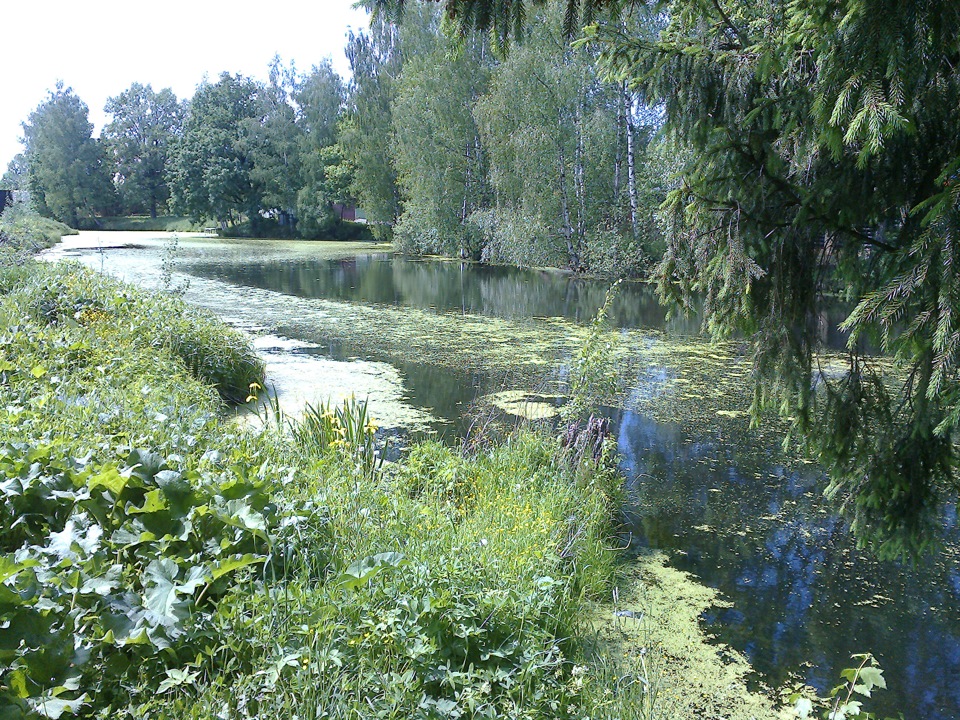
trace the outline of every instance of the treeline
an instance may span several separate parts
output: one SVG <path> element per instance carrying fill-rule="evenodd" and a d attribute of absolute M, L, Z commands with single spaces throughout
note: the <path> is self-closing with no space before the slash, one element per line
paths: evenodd
<path fill-rule="evenodd" d="M 376 18 L 367 33 L 351 38 L 347 51 L 354 69 L 350 97 L 350 148 L 355 165 L 354 193 L 379 234 L 391 237 L 402 251 L 433 253 L 524 265 L 544 265 L 618 274 L 640 272 L 662 250 L 654 212 L 665 195 L 670 163 L 653 139 L 659 121 L 625 85 L 602 81 L 591 49 L 572 46 L 562 31 L 563 13 L 555 3 L 538 10 L 526 42 L 502 52 L 485 36 L 460 39 L 442 30 L 439 16 L 430 4 L 408 6 L 401 27 Z"/>
<path fill-rule="evenodd" d="M 171 92 L 137 84 L 108 101 L 105 109 L 113 119 L 94 140 L 85 105 L 71 90 L 58 86 L 24 124 L 25 152 L 12 163 L 7 177 L 30 191 L 35 206 L 45 214 L 79 228 L 95 222 L 96 216 L 171 213 L 218 225 L 223 231 L 306 237 L 342 237 L 341 208 L 359 204 L 366 214 L 372 233 L 408 252 L 440 254 L 524 265 L 543 265 L 621 274 L 639 273 L 662 248 L 654 211 L 665 196 L 670 161 L 652 139 L 659 121 L 625 85 L 602 80 L 593 50 L 572 46 L 562 31 L 563 13 L 556 4 L 541 9 L 531 23 L 531 40 L 505 52 L 485 38 L 460 39 L 443 30 L 436 7 L 409 7 L 401 27 L 376 17 L 368 30 L 349 35 L 346 50 L 353 76 L 347 86 L 327 62 L 302 75 L 275 58 L 266 83 L 227 73 L 201 84 L 190 101 L 181 101 Z"/>
<path fill-rule="evenodd" d="M 351 172 L 337 141 L 345 112 L 346 89 L 340 77 L 327 61 L 302 75 L 274 60 L 266 83 L 224 72 L 215 82 L 203 81 L 189 101 L 180 101 L 169 88 L 158 92 L 138 83 L 108 101 L 104 110 L 113 116 L 98 139 L 93 138 L 86 105 L 69 89 L 59 85 L 23 124 L 25 151 L 12 162 L 5 180 L 28 193 L 31 203 L 42 213 L 78 228 L 95 225 L 97 216 L 170 213 L 188 216 L 199 222 L 216 223 L 224 231 L 308 237 L 337 236 L 341 218 L 337 207 L 351 204 Z"/>

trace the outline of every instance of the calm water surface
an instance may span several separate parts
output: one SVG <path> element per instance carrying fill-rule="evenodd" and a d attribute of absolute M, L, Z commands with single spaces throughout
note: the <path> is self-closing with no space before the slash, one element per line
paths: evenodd
<path fill-rule="evenodd" d="M 779 686 L 793 674 L 821 688 L 832 686 L 852 653 L 870 651 L 880 659 L 890 689 L 876 694 L 871 711 L 934 720 L 960 720 L 960 530 L 945 520 L 946 551 L 916 567 L 877 562 L 851 545 L 844 524 L 820 501 L 821 473 L 814 465 L 788 464 L 773 441 L 756 436 L 742 425 L 707 427 L 659 422 L 633 409 L 614 413 L 629 493 L 627 512 L 633 548 L 660 548 L 671 555 L 673 564 L 719 589 L 733 605 L 710 612 L 705 620 L 718 639 L 746 653 L 763 681 Z M 188 299 L 204 304 L 245 328 L 298 341 L 288 353 L 352 362 L 362 361 L 391 367 L 402 384 L 401 401 L 430 416 L 429 428 L 453 436 L 465 430 L 464 410 L 480 394 L 536 380 L 548 387 L 562 377 L 562 336 L 571 325 L 590 321 L 603 300 L 606 286 L 550 272 L 478 267 L 454 262 L 402 260 L 387 254 L 361 254 L 317 260 L 306 244 L 185 243 L 177 257 L 178 271 L 192 278 Z M 445 338 L 434 345 L 411 341 L 408 353 L 390 337 L 392 324 L 408 312 L 428 335 L 435 315 L 438 329 L 487 318 L 504 344 L 520 347 L 539 337 L 551 362 L 534 373 L 529 369 L 491 368 L 482 343 L 475 362 L 468 356 L 448 359 L 457 341 Z M 696 335 L 697 319 L 668 319 L 648 288 L 628 285 L 618 299 L 612 316 L 619 327 L 637 329 L 644 342 L 655 343 L 662 335 Z M 159 246 L 147 244 L 147 248 L 121 248 L 97 255 L 81 250 L 77 258 L 147 285 L 157 283 Z M 838 348 L 844 340 L 836 330 L 840 311 L 821 320 L 823 342 Z M 663 375 L 653 366 L 641 371 L 648 378 Z"/>

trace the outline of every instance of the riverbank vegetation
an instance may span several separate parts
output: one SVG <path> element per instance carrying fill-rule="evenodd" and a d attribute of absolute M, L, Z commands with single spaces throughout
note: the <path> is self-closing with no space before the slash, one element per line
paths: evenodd
<path fill-rule="evenodd" d="M 155 217 L 148 215 L 131 215 L 129 216 L 103 217 L 98 219 L 98 229 L 109 232 L 114 231 L 135 231 L 168 232 L 199 232 L 205 229 L 202 224 L 186 217 L 166 215 Z"/>
<path fill-rule="evenodd" d="M 320 408 L 303 422 L 269 422 L 260 434 L 228 422 L 223 399 L 236 399 L 263 386 L 262 366 L 237 333 L 166 295 L 148 295 L 89 271 L 26 260 L 0 266 L 0 514 L 0 610 L 0 709 L 5 717 L 510 717 L 621 717 L 644 696 L 640 675 L 604 656 L 588 623 L 590 604 L 610 596 L 616 556 L 611 546 L 619 483 L 600 438 L 585 436 L 563 448 L 550 436 L 526 430 L 466 456 L 435 443 L 419 445 L 400 463 L 384 469 L 371 460 L 374 423 L 355 402 L 339 410 Z"/>
<path fill-rule="evenodd" d="M 17 203 L 0 215 L 0 262 L 11 263 L 17 255 L 23 259 L 52 246 L 61 240 L 63 236 L 77 234 L 77 231 L 56 220 L 44 217 L 30 210 L 25 204 Z"/>

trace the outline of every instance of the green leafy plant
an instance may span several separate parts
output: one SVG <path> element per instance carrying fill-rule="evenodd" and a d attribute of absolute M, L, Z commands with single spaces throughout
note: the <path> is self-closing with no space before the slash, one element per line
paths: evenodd
<path fill-rule="evenodd" d="M 863 698 L 869 699 L 875 689 L 886 689 L 886 684 L 882 670 L 873 656 L 868 653 L 852 655 L 852 659 L 858 663 L 856 666 L 842 670 L 840 674 L 844 682 L 832 688 L 825 697 L 819 696 L 809 688 L 800 686 L 786 693 L 786 701 L 791 705 L 796 717 L 803 719 L 820 716 L 826 720 L 874 720 L 877 716 L 863 708 Z"/>
<path fill-rule="evenodd" d="M 300 419 L 290 424 L 293 439 L 299 447 L 317 456 L 333 451 L 346 458 L 350 458 L 365 475 L 374 475 L 382 466 L 382 455 L 375 438 L 377 425 L 369 413 L 368 404 L 351 397 L 346 399 L 338 406 L 325 402 L 315 405 L 307 404 Z"/>
<path fill-rule="evenodd" d="M 99 462 L 92 454 L 79 459 L 55 445 L 8 444 L 0 448 L 0 494 L 4 500 L 0 514 L 0 609 L 6 622 L 0 632 L 0 663 L 10 669 L 0 675 L 0 706 L 18 706 L 50 717 L 50 697 L 65 702 L 85 702 L 79 688 L 96 688 L 101 701 L 114 696 L 134 669 L 159 664 L 161 668 L 187 661 L 210 640 L 211 616 L 218 600 L 230 591 L 235 573 L 262 564 L 269 549 L 268 521 L 272 513 L 263 482 L 236 467 L 189 466 L 146 450 L 132 450 L 121 463 Z"/>
<path fill-rule="evenodd" d="M 616 377 L 612 370 L 612 356 L 614 349 L 611 343 L 609 316 L 612 305 L 618 293 L 622 280 L 617 280 L 607 291 L 603 304 L 598 310 L 590 325 L 588 334 L 570 368 L 569 399 L 561 412 L 562 419 L 568 423 L 584 419 L 595 411 L 600 404 L 614 396 L 617 390 Z"/>

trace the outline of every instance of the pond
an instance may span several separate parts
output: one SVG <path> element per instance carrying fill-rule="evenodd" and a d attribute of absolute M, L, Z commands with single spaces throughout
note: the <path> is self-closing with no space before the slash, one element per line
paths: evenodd
<path fill-rule="evenodd" d="M 873 651 L 884 669 L 889 689 L 876 694 L 872 709 L 882 714 L 943 720 L 960 718 L 960 529 L 948 525 L 944 552 L 915 566 L 876 561 L 853 547 L 844 525 L 821 500 L 822 473 L 815 465 L 780 451 L 781 430 L 773 418 L 761 431 L 750 430 L 745 416 L 748 376 L 736 343 L 710 344 L 697 336 L 698 319 L 668 318 L 647 287 L 627 284 L 613 308 L 616 366 L 625 394 L 613 412 L 628 490 L 627 515 L 631 548 L 658 548 L 668 553 L 674 566 L 694 574 L 733 603 L 704 617 L 711 634 L 747 655 L 762 681 L 777 688 L 794 675 L 821 688 L 832 686 L 853 652 Z M 351 394 L 368 399 L 382 426 L 399 433 L 427 432 L 454 440 L 466 432 L 488 400 L 521 414 L 523 407 L 553 408 L 564 386 L 565 368 L 607 291 L 604 283 L 576 280 L 558 272 L 484 267 L 447 261 L 397 259 L 384 248 L 346 244 L 219 240 L 181 236 L 175 251 L 168 237 L 128 233 L 84 233 L 56 249 L 54 257 L 71 257 L 147 287 L 188 285 L 185 296 L 251 333 L 268 363 L 268 375 L 285 407 Z M 843 345 L 836 327 L 841 310 L 821 319 L 822 339 L 829 348 Z M 535 403 L 507 403 L 536 392 Z"/>

